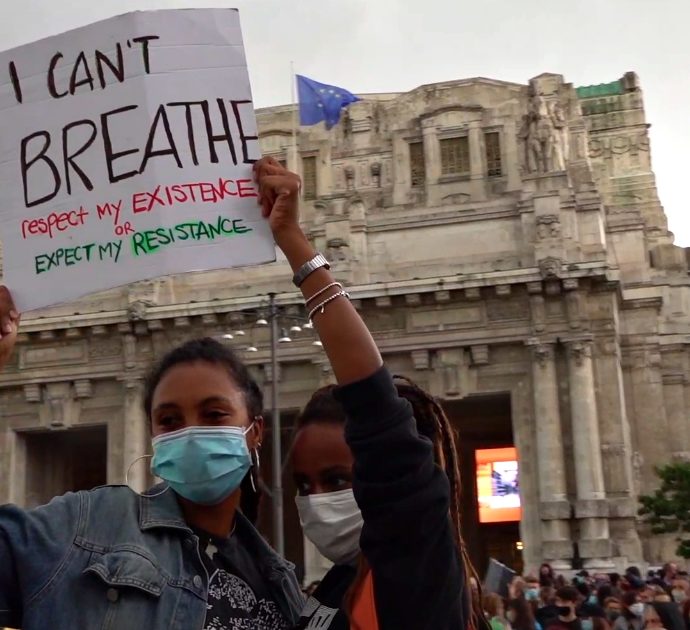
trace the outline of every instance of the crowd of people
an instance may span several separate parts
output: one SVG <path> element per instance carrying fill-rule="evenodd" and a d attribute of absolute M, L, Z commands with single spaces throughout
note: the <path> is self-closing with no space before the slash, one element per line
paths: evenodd
<path fill-rule="evenodd" d="M 582 570 L 571 580 L 556 574 L 549 564 L 542 565 L 538 574 L 515 578 L 509 588 L 508 598 L 503 598 L 494 593 L 486 593 L 483 598 L 484 613 L 493 630 L 690 630 L 690 576 L 673 563 L 668 563 L 660 571 L 650 571 L 645 577 L 637 567 L 629 567 L 625 573 L 593 574 Z"/>

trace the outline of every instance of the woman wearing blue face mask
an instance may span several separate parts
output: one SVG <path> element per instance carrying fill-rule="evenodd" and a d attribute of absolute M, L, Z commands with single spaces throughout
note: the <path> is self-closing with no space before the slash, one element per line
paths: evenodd
<path fill-rule="evenodd" d="M 175 349 L 155 368 L 148 380 L 144 406 L 151 430 L 153 451 L 151 471 L 164 482 L 141 497 L 126 486 L 111 486 L 57 497 L 49 504 L 28 512 L 12 505 L 0 507 L 0 624 L 31 630 L 88 630 L 99 628 L 138 630 L 245 628 L 260 630 L 285 630 L 297 622 L 304 601 L 291 567 L 274 553 L 238 509 L 241 504 L 253 510 L 251 467 L 256 466 L 263 428 L 261 392 L 239 360 L 213 340 L 197 340 Z M 347 384 L 369 377 L 381 369 L 381 357 L 367 330 L 342 289 L 335 286 L 324 259 L 316 254 L 298 223 L 299 178 L 268 157 L 255 164 L 261 210 L 294 273 L 293 279 L 307 297 L 319 296 L 310 305 L 316 327 L 339 382 Z M 10 359 L 20 321 L 6 288 L 0 289 L 0 368 Z"/>

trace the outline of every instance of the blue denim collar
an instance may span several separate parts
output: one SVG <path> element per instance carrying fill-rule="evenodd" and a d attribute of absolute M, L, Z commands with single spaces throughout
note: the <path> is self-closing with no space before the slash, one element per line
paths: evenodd
<path fill-rule="evenodd" d="M 189 533 L 193 532 L 185 520 L 180 506 L 173 490 L 169 489 L 164 492 L 165 484 L 158 484 L 139 497 L 139 526 L 142 531 L 158 528 L 174 529 Z M 261 563 L 273 569 L 293 571 L 294 565 L 281 557 L 268 544 L 250 521 L 239 510 L 236 514 L 236 533 L 246 545 L 250 546 L 253 553 Z"/>

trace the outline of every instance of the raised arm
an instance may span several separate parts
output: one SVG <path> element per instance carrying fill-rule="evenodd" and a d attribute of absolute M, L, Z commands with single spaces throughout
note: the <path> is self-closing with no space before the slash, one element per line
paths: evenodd
<path fill-rule="evenodd" d="M 346 297 L 341 296 L 331 300 L 314 315 L 313 323 L 320 337 L 338 383 L 343 385 L 355 382 L 370 376 L 382 366 L 382 359 L 371 335 L 356 310 Z M 300 183 L 299 177 L 285 169 L 273 158 L 264 158 L 255 164 L 255 173 L 259 187 L 260 196 L 259 200 L 264 218 L 268 218 L 276 242 L 285 255 L 295 273 L 317 254 L 299 225 L 298 214 Z M 306 301 L 331 284 L 335 282 L 333 275 L 323 267 L 308 275 L 300 287 Z M 332 286 L 307 305 L 312 308 L 337 294 L 341 289 L 337 286 Z"/>

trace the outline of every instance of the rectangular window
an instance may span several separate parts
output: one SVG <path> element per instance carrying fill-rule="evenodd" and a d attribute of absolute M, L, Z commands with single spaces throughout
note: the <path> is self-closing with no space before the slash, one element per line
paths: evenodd
<path fill-rule="evenodd" d="M 470 169 L 469 141 L 467 136 L 444 139 L 440 140 L 441 159 L 441 175 L 469 175 Z"/>
<path fill-rule="evenodd" d="M 302 190 L 304 200 L 312 200 L 316 199 L 317 193 L 317 183 L 316 156 L 302 157 Z"/>
<path fill-rule="evenodd" d="M 409 144 L 410 162 L 410 171 L 411 185 L 414 187 L 424 186 L 425 182 L 425 167 L 423 142 L 412 142 Z"/>
<path fill-rule="evenodd" d="M 488 132 L 484 134 L 487 169 L 488 177 L 500 177 L 502 173 L 501 155 L 500 136 L 498 132 Z"/>

